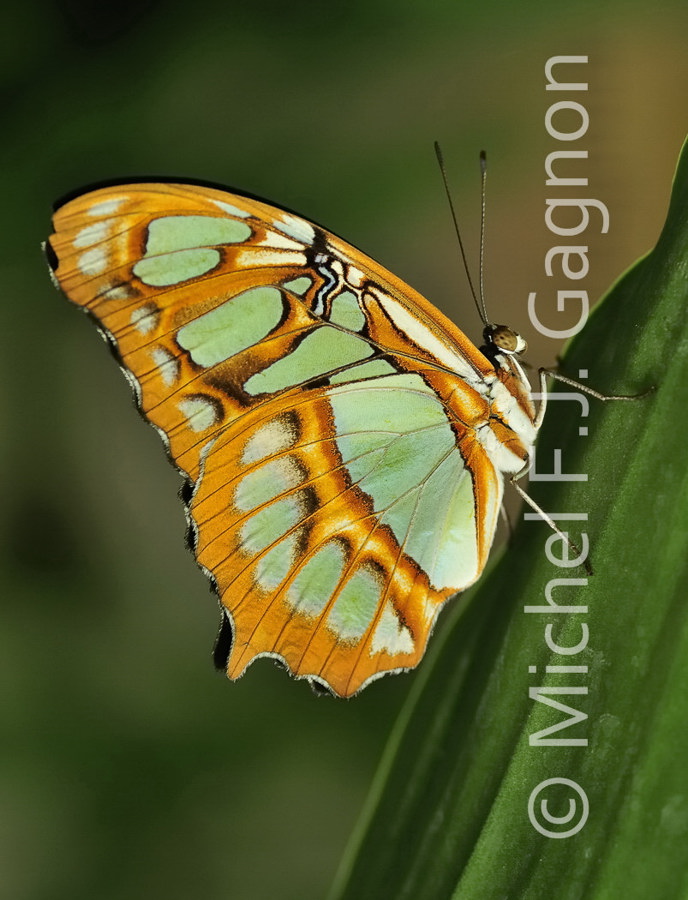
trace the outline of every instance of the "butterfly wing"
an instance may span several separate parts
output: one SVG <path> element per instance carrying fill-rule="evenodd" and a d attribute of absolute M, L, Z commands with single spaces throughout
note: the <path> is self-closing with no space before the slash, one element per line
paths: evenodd
<path fill-rule="evenodd" d="M 144 415 L 160 431 L 173 461 L 189 481 L 186 497 L 196 558 L 216 586 L 234 637 L 226 662 L 229 677 L 238 677 L 256 656 L 273 656 L 285 662 L 293 674 L 319 682 L 338 695 L 349 697 L 379 673 L 414 667 L 423 654 L 439 608 L 453 594 L 479 577 L 492 541 L 502 490 L 501 474 L 483 429 L 491 430 L 519 463 L 528 456 L 517 436 L 496 419 L 487 384 L 500 382 L 491 365 L 450 322 L 414 291 L 359 251 L 303 218 L 241 195 L 190 185 L 139 184 L 100 189 L 74 199 L 56 211 L 49 255 L 57 282 L 70 299 L 92 315 L 115 350 Z M 527 419 L 529 399 L 518 397 Z"/>

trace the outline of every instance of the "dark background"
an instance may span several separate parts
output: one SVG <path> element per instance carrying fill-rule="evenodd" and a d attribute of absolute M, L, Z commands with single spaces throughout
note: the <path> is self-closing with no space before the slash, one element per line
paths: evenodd
<path fill-rule="evenodd" d="M 162 174 L 224 182 L 300 211 L 365 249 L 443 308 L 475 340 L 479 335 L 432 150 L 433 139 L 442 142 L 469 253 L 474 258 L 479 220 L 478 151 L 485 147 L 489 156 L 487 290 L 491 316 L 517 326 L 530 341 L 532 363 L 551 362 L 559 348 L 552 342 L 534 341 L 525 310 L 528 291 L 552 292 L 542 259 L 556 240 L 544 227 L 544 156 L 555 146 L 544 130 L 544 113 L 557 96 L 544 91 L 544 63 L 553 54 L 588 54 L 584 75 L 591 130 L 574 147 L 589 150 L 589 188 L 577 194 L 605 201 L 612 215 L 609 235 L 587 234 L 592 269 L 583 286 L 596 298 L 621 271 L 652 246 L 663 221 L 674 164 L 688 124 L 688 18 L 682 4 L 589 3 L 489 2 L 473 9 L 458 2 L 237 3 L 30 1 L 5 8 L 2 30 L 1 253 L 2 622 L 0 626 L 0 894 L 13 900 L 103 898 L 321 898 L 330 882 L 413 674 L 384 679 L 350 702 L 321 699 L 264 660 L 235 685 L 213 673 L 209 654 L 218 618 L 215 601 L 183 545 L 184 515 L 175 495 L 180 480 L 165 462 L 157 435 L 138 420 L 125 383 L 92 327 L 53 290 L 38 246 L 48 233 L 51 201 L 79 186 L 107 178 Z"/>

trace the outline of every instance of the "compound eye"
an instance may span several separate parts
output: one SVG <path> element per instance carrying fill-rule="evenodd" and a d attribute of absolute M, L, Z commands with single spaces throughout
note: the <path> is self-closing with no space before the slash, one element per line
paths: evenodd
<path fill-rule="evenodd" d="M 496 325 L 491 330 L 491 339 L 494 345 L 503 352 L 510 354 L 519 354 L 527 351 L 527 343 L 519 334 L 507 326 L 501 325 Z"/>
<path fill-rule="evenodd" d="M 527 343 L 519 334 L 509 327 L 505 325 L 498 325 L 488 324 L 484 330 L 484 340 L 486 345 L 508 355 L 515 355 L 523 353 L 527 351 Z"/>

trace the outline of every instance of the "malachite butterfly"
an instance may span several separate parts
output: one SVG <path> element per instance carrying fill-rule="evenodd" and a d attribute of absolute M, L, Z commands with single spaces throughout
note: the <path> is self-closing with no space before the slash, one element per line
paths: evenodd
<path fill-rule="evenodd" d="M 527 467 L 541 416 L 535 412 L 529 383 L 516 357 L 526 344 L 507 327 L 488 325 L 480 349 L 421 295 L 357 249 L 306 219 L 248 196 L 193 184 L 141 183 L 98 188 L 58 206 L 46 252 L 57 283 L 69 299 L 93 316 L 133 387 L 140 410 L 159 433 L 183 477 L 191 547 L 220 597 L 223 622 L 215 649 L 216 662 L 235 680 L 257 656 L 281 660 L 292 674 L 342 697 L 351 696 L 381 674 L 414 668 L 422 657 L 439 611 L 451 596 L 471 585 L 484 569 L 496 528 L 505 478 Z"/>

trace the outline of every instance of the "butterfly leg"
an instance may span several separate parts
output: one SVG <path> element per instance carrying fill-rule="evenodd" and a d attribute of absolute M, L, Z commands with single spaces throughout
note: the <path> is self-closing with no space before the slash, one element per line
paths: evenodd
<path fill-rule="evenodd" d="M 563 532 L 556 523 L 533 499 L 518 483 L 518 480 L 526 475 L 528 471 L 528 466 L 520 472 L 510 476 L 509 480 L 516 491 L 526 504 L 530 506 L 538 515 L 562 540 L 575 555 L 577 562 L 582 565 L 589 576 L 593 575 L 593 570 L 588 557 L 569 537 L 567 533 Z"/>
<path fill-rule="evenodd" d="M 586 394 L 602 401 L 617 400 L 637 400 L 642 399 L 655 391 L 654 385 L 642 393 L 631 395 L 606 395 L 580 382 L 563 375 L 555 370 L 540 368 L 538 372 L 540 385 L 540 402 L 534 423 L 537 430 L 541 427 L 547 406 L 548 393 L 547 388 L 547 378 L 552 378 L 577 389 Z M 551 517 L 543 510 L 517 482 L 527 473 L 528 468 L 524 468 L 521 472 L 512 475 L 509 479 L 514 488 L 521 497 L 550 527 L 567 545 L 571 551 L 576 554 L 588 575 L 592 575 L 593 571 L 589 560 L 569 537 L 559 528 Z"/>
<path fill-rule="evenodd" d="M 500 517 L 507 531 L 507 541 L 510 541 L 513 535 L 514 529 L 513 523 L 510 518 L 504 502 L 501 503 L 500 510 Z"/>
<path fill-rule="evenodd" d="M 540 385 L 540 392 L 541 400 L 535 421 L 535 428 L 539 429 L 543 421 L 547 404 L 547 379 L 551 378 L 567 385 L 575 388 L 586 394 L 604 402 L 612 400 L 629 400 L 633 401 L 643 399 L 654 392 L 656 388 L 652 386 L 643 392 L 632 395 L 606 395 L 580 382 L 563 375 L 556 370 L 539 368 L 538 373 Z"/>

